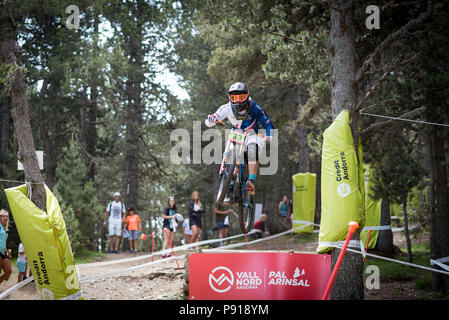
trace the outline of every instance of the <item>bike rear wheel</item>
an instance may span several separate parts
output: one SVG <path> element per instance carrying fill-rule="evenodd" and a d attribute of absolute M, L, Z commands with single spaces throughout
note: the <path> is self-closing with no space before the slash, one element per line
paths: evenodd
<path fill-rule="evenodd" d="M 247 195 L 248 199 L 244 204 L 243 199 L 239 199 L 238 203 L 239 213 L 239 223 L 241 232 L 244 234 L 248 233 L 253 227 L 254 223 L 254 220 L 255 208 L 252 196 Z"/>

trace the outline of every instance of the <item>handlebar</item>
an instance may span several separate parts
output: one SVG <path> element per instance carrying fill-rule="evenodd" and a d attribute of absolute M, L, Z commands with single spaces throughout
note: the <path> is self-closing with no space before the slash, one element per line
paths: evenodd
<path fill-rule="evenodd" d="M 216 124 L 218 124 L 222 126 L 227 126 L 233 129 L 238 129 L 244 131 L 242 132 L 246 132 L 247 130 L 247 128 L 241 129 L 243 128 L 239 128 L 230 123 L 221 121 L 222 120 L 215 120 Z M 265 135 L 257 134 L 257 136 L 266 140 L 267 137 Z"/>
<path fill-rule="evenodd" d="M 237 127 L 230 123 L 221 121 L 222 120 L 216 120 L 216 124 L 218 124 L 222 126 L 227 126 L 233 129 L 238 129 Z M 246 131 L 246 129 L 242 129 L 240 130 Z"/>

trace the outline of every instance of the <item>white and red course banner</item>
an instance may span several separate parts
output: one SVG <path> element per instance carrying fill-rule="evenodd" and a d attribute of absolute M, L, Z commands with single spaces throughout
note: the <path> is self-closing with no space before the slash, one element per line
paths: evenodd
<path fill-rule="evenodd" d="M 189 295 L 191 300 L 317 300 L 321 298 L 331 274 L 331 260 L 330 255 L 280 252 L 252 252 L 242 253 L 199 253 L 191 254 L 189 258 Z"/>

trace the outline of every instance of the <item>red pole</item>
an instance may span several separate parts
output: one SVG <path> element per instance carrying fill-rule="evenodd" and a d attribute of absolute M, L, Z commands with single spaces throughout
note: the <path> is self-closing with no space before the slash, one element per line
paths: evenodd
<path fill-rule="evenodd" d="M 248 242 L 248 237 L 246 233 L 245 236 L 247 244 L 247 249 L 250 250 L 250 248 L 248 243 L 249 241 Z M 246 227 L 246 222 L 244 222 L 244 227 Z"/>
<path fill-rule="evenodd" d="M 172 246 L 170 239 L 167 232 L 167 229 L 164 228 L 164 231 L 166 235 L 170 246 L 172 250 L 173 256 L 177 257 L 176 256 Z M 175 259 L 176 261 L 176 263 L 180 272 L 182 272 L 181 268 L 180 267 L 177 259 Z"/>
<path fill-rule="evenodd" d="M 368 239 L 366 245 L 366 253 L 368 250 L 369 242 L 372 229 L 369 230 Z M 363 259 L 363 263 L 365 263 L 365 256 Z"/>
<path fill-rule="evenodd" d="M 154 254 L 153 256 L 154 248 L 154 237 L 155 235 L 153 231 L 152 233 L 152 252 L 151 250 L 152 256 L 152 261 L 154 261 Z"/>
<path fill-rule="evenodd" d="M 250 247 L 248 243 L 249 241 L 248 242 L 248 238 L 247 234 L 245 234 L 247 245 L 247 249 L 250 250 Z"/>
<path fill-rule="evenodd" d="M 339 268 L 343 260 L 346 249 L 352 236 L 359 227 L 358 223 L 354 221 L 350 221 L 352 222 L 349 222 L 348 232 L 343 246 L 336 263 L 333 270 L 330 278 L 324 293 L 321 299 L 322 300 L 328 300 L 329 294 L 336 276 L 338 273 Z"/>

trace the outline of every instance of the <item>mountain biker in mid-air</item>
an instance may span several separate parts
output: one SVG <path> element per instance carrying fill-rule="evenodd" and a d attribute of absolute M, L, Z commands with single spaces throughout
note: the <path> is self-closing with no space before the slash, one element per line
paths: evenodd
<path fill-rule="evenodd" d="M 255 196 L 255 182 L 259 163 L 258 158 L 258 151 L 264 147 L 264 141 L 272 141 L 272 129 L 274 129 L 270 118 L 260 105 L 259 105 L 249 97 L 249 91 L 247 85 L 241 82 L 236 82 L 230 86 L 228 92 L 229 98 L 229 102 L 223 105 L 213 114 L 208 115 L 205 124 L 209 127 L 214 126 L 217 121 L 222 121 L 227 118 L 234 126 L 243 129 L 250 129 L 255 130 L 247 138 L 245 142 L 245 151 L 247 152 L 249 177 L 246 186 L 249 194 Z M 259 122 L 266 131 L 266 135 L 265 140 L 258 137 Z"/>

